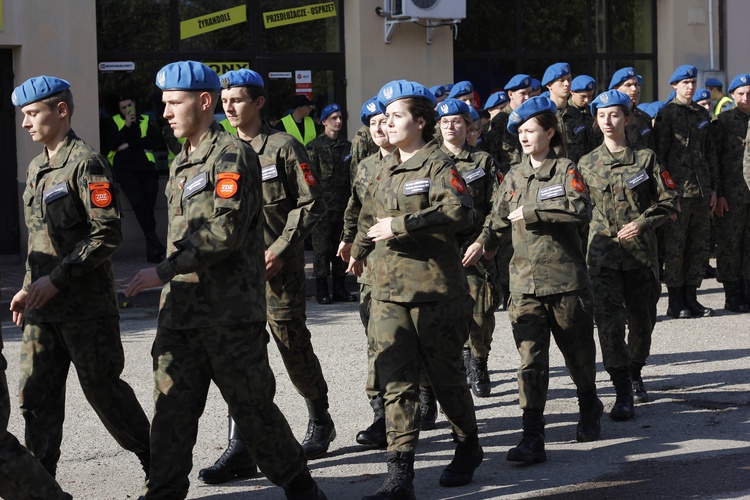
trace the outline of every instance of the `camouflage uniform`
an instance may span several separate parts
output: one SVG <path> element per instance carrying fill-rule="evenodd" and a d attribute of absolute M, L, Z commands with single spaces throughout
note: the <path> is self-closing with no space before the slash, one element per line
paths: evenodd
<path fill-rule="evenodd" d="M 493 174 L 498 171 L 497 162 L 488 154 L 466 144 L 457 156 L 453 154 L 443 145 L 443 150 L 453 161 L 459 173 L 463 178 L 473 201 L 474 234 L 461 248 L 462 257 L 470 245 L 476 242 L 484 247 L 486 240 L 482 230 L 486 218 L 490 215 L 498 186 L 497 178 Z M 474 357 L 486 359 L 490 351 L 495 322 L 494 313 L 499 303 L 499 293 L 495 261 L 481 258 L 477 264 L 466 269 L 470 293 L 474 301 L 473 319 L 470 326 L 468 343 Z"/>
<path fill-rule="evenodd" d="M 312 230 L 312 240 L 314 257 L 313 266 L 313 276 L 317 278 L 327 278 L 330 274 L 335 278 L 345 277 L 347 265 L 336 254 L 342 230 L 344 213 L 351 190 L 350 170 L 351 152 L 351 143 L 340 134 L 334 141 L 324 134 L 320 134 L 306 146 L 311 161 L 317 168 L 318 177 L 322 190 L 326 209 L 325 213 Z"/>
<path fill-rule="evenodd" d="M 357 167 L 362 160 L 378 152 L 379 148 L 373 141 L 369 126 L 363 125 L 356 133 L 351 143 L 350 181 L 353 186 L 358 171 Z"/>
<path fill-rule="evenodd" d="M 11 410 L 9 393 L 5 373 L 8 364 L 2 353 L 3 346 L 2 335 L 0 330 L 0 497 L 10 499 L 47 500 L 69 499 L 72 497 L 64 492 L 53 478 L 25 447 L 20 444 L 15 436 L 8 432 L 7 428 Z"/>
<path fill-rule="evenodd" d="M 420 366 L 424 367 L 438 400 L 459 438 L 476 435 L 477 427 L 473 403 L 461 366 L 461 349 L 468 337 L 472 306 L 457 239 L 461 235 L 468 237 L 473 230 L 472 201 L 461 178 L 450 159 L 431 141 L 410 158 L 401 164 L 398 150 L 384 159 L 376 178 L 368 190 L 368 202 L 361 209 L 359 230 L 352 248 L 352 257 L 360 261 L 367 256 L 373 279 L 371 320 L 368 327 L 371 347 L 375 352 L 375 366 L 385 402 L 388 451 L 413 452 L 418 443 L 420 413 L 419 398 Z M 394 217 L 390 225 L 396 237 L 375 244 L 365 235 L 377 218 Z"/>
<path fill-rule="evenodd" d="M 308 400 L 327 399 L 328 389 L 318 359 L 313 350 L 310 331 L 306 326 L 305 261 L 302 242 L 323 214 L 324 208 L 321 189 L 312 171 L 308 157 L 302 145 L 288 134 L 272 129 L 264 122 L 258 134 L 250 143 L 259 156 L 262 180 L 265 248 L 283 259 L 284 264 L 279 273 L 266 281 L 267 320 L 291 380 L 299 393 Z"/>
<path fill-rule="evenodd" d="M 587 260 L 594 298 L 594 310 L 605 371 L 628 370 L 632 364 L 642 368 L 649 354 L 652 333 L 656 320 L 656 306 L 660 291 L 656 240 L 654 228 L 666 222 L 671 214 L 676 212 L 676 193 L 666 186 L 661 167 L 652 150 L 628 147 L 616 158 L 604 144 L 581 158 L 578 164 L 583 178 L 589 189 L 592 205 L 592 221 L 589 228 Z M 641 232 L 638 236 L 624 240 L 618 239 L 617 232 L 630 222 L 635 222 Z M 629 331 L 626 344 L 626 323 Z"/>
<path fill-rule="evenodd" d="M 189 487 L 188 475 L 192 467 L 192 452 L 211 380 L 216 383 L 258 466 L 272 483 L 284 487 L 307 467 L 303 450 L 295 440 L 286 420 L 274 403 L 275 379 L 268 363 L 267 350 L 268 335 L 264 330 L 266 315 L 261 177 L 258 157 L 251 147 L 225 133 L 215 121 L 189 155 L 186 146 L 173 162 L 166 191 L 169 213 L 168 258 L 156 267 L 160 279 L 164 281 L 156 336 L 152 350 L 155 385 L 155 412 L 151 429 L 151 467 L 145 498 L 185 498 Z"/>
<path fill-rule="evenodd" d="M 675 222 L 668 223 L 665 227 L 665 282 L 668 287 L 700 287 L 709 250 L 710 212 L 711 193 L 715 190 L 718 183 L 713 145 L 709 140 L 709 118 L 706 110 L 694 103 L 684 104 L 674 98 L 657 115 L 654 129 L 655 151 L 673 181 L 680 196 L 680 211 Z"/>
<path fill-rule="evenodd" d="M 23 289 L 27 291 L 33 281 L 48 275 L 59 292 L 41 308 L 27 312 L 24 319 L 20 366 L 19 399 L 21 411 L 26 423 L 25 444 L 51 474 L 55 475 L 62 440 L 66 380 L 71 362 L 75 366 L 84 394 L 118 444 L 147 462 L 149 445 L 149 423 L 131 387 L 119 378 L 124 366 L 124 355 L 120 337 L 119 316 L 110 257 L 122 242 L 118 193 L 109 164 L 106 159 L 94 151 L 71 130 L 51 160 L 45 151 L 31 162 L 23 195 L 25 218 L 29 233 L 29 245 Z"/>
<path fill-rule="evenodd" d="M 719 114 L 714 122 L 719 175 L 718 196 L 726 198 L 730 210 L 715 220 L 718 224 L 717 267 L 717 277 L 720 282 L 731 282 L 740 280 L 750 280 L 750 190 L 743 180 L 743 169 L 750 167 L 744 155 L 746 146 L 746 139 L 750 133 L 748 122 L 750 116 L 736 107 Z"/>
<path fill-rule="evenodd" d="M 342 241 L 346 243 L 353 243 L 357 233 L 359 215 L 364 201 L 368 199 L 368 188 L 375 178 L 382 157 L 379 151 L 359 162 L 352 186 L 352 192 L 344 216 Z M 371 293 L 372 279 L 369 267 L 365 267 L 361 276 L 357 278 L 360 292 L 360 317 L 367 335 L 371 306 Z M 368 341 L 368 379 L 366 385 L 366 394 L 371 398 L 378 396 L 380 392 L 374 367 L 375 352 L 371 349 Z"/>
<path fill-rule="evenodd" d="M 556 153 L 569 159 L 575 163 L 585 154 L 592 150 L 592 140 L 590 132 L 579 109 L 568 104 L 566 107 L 557 109 L 557 115 L 559 126 L 566 149 L 564 156 L 560 147 L 556 148 Z"/>
<path fill-rule="evenodd" d="M 543 410 L 546 403 L 549 378 L 549 349 L 551 332 L 565 359 L 566 366 L 579 394 L 592 394 L 595 390 L 595 345 L 593 337 L 592 299 L 580 235 L 580 226 L 591 221 L 589 195 L 574 164 L 550 151 L 549 155 L 535 171 L 528 157 L 510 171 L 502 184 L 497 206 L 485 229 L 496 241 L 501 233 L 511 231 L 514 251 L 510 264 L 510 281 L 511 299 L 509 314 L 521 362 L 518 372 L 520 407 L 525 410 Z M 523 206 L 524 220 L 513 224 L 507 218 L 511 211 Z"/>
<path fill-rule="evenodd" d="M 631 118 L 625 127 L 626 138 L 633 147 L 640 148 L 645 148 L 653 150 L 655 149 L 651 117 L 646 113 L 635 106 L 631 108 Z M 593 117 L 594 122 L 591 131 L 591 146 L 596 147 L 602 144 L 604 138 L 602 133 L 595 121 L 595 117 Z"/>

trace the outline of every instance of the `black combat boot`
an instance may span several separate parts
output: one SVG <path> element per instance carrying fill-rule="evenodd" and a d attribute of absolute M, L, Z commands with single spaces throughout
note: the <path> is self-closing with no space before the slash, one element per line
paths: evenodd
<path fill-rule="evenodd" d="M 462 352 L 463 363 L 465 370 L 465 374 L 467 386 L 471 386 L 473 382 L 475 374 L 473 373 L 472 364 L 472 355 L 470 347 L 463 347 Z"/>
<path fill-rule="evenodd" d="M 147 250 L 147 261 L 153 263 L 160 263 L 166 258 L 166 250 L 159 239 L 156 233 L 152 232 L 145 235 Z"/>
<path fill-rule="evenodd" d="M 746 304 L 750 305 L 750 280 L 745 280 L 743 279 L 740 284 L 740 291 L 742 299 Z"/>
<path fill-rule="evenodd" d="M 224 452 L 218 459 L 213 466 L 199 470 L 198 479 L 207 484 L 221 484 L 236 478 L 251 478 L 256 476 L 258 471 L 255 463 L 247 448 L 237 425 L 231 417 L 229 417 L 228 434 L 228 445 Z"/>
<path fill-rule="evenodd" d="M 361 500 L 416 500 L 413 484 L 414 474 L 414 452 L 387 452 L 386 457 L 388 470 L 387 475 L 382 485 L 373 495 L 366 496 Z"/>
<path fill-rule="evenodd" d="M 373 422 L 368 428 L 359 432 L 356 437 L 356 442 L 362 445 L 381 447 L 387 446 L 384 400 L 380 395 L 370 400 L 370 404 L 373 410 Z"/>
<path fill-rule="evenodd" d="M 487 365 L 487 358 L 483 358 L 473 357 L 472 362 L 473 382 L 471 388 L 474 395 L 481 398 L 484 398 L 489 396 L 491 392 L 491 385 Z"/>
<path fill-rule="evenodd" d="M 682 287 L 668 287 L 668 302 L 667 315 L 675 319 L 684 319 L 692 317 L 692 313 L 685 304 L 684 297 L 684 291 Z"/>
<path fill-rule="evenodd" d="M 429 386 L 426 387 L 420 386 L 420 392 L 419 396 L 420 404 L 420 430 L 431 430 L 435 428 L 437 415 L 437 404 L 433 389 Z"/>
<path fill-rule="evenodd" d="M 597 396 L 596 389 L 588 393 L 581 393 L 577 391 L 578 402 L 579 406 L 579 420 L 576 431 L 576 440 L 579 442 L 590 442 L 598 439 L 601 431 L 600 423 L 600 419 L 603 413 L 603 404 Z"/>
<path fill-rule="evenodd" d="M 145 472 L 145 477 L 146 483 L 149 479 L 150 463 L 150 450 L 146 450 L 148 451 L 137 453 L 136 455 L 140 462 L 142 466 L 143 471 Z"/>
<path fill-rule="evenodd" d="M 750 311 L 750 307 L 744 300 L 740 291 L 740 283 L 736 280 L 731 282 L 724 282 L 723 285 L 725 292 L 725 302 L 724 309 L 736 313 L 745 313 Z"/>
<path fill-rule="evenodd" d="M 509 286 L 509 284 L 505 283 L 501 284 L 501 286 L 503 293 L 503 300 L 502 298 L 503 305 L 503 310 L 507 311 L 508 310 L 508 306 L 511 296 Z"/>
<path fill-rule="evenodd" d="M 311 477 L 309 470 L 305 469 L 302 473 L 298 474 L 284 489 L 285 495 L 288 500 L 327 500 L 326 496 Z"/>
<path fill-rule="evenodd" d="M 547 461 L 546 452 L 544 447 L 545 435 L 545 421 L 542 410 L 523 410 L 523 437 L 519 444 L 515 447 L 510 449 L 507 454 L 507 461 L 520 462 L 530 464 Z"/>
<path fill-rule="evenodd" d="M 630 366 L 630 372 L 634 403 L 640 404 L 643 403 L 648 402 L 649 398 L 642 379 L 641 374 L 641 367 L 637 366 Z"/>
<path fill-rule="evenodd" d="M 694 317 L 709 317 L 714 315 L 714 310 L 711 308 L 705 307 L 697 301 L 697 287 L 689 286 L 685 286 L 684 291 L 684 298 L 685 304 Z"/>
<path fill-rule="evenodd" d="M 475 432 L 472 436 L 464 437 L 456 436 L 457 444 L 452 462 L 443 471 L 439 480 L 440 485 L 446 487 L 453 487 L 466 485 L 472 480 L 474 472 L 482 462 L 484 457 L 484 452 L 478 441 L 478 436 Z"/>
<path fill-rule="evenodd" d="M 628 420 L 634 417 L 634 404 L 631 379 L 629 371 L 625 368 L 614 369 L 610 372 L 610 376 L 616 391 L 616 401 L 609 415 L 611 419 L 621 421 Z"/>
<path fill-rule="evenodd" d="M 329 294 L 328 285 L 328 281 L 327 277 L 323 278 L 318 277 L 316 280 L 316 299 L 319 304 L 331 304 L 332 300 Z"/>
<path fill-rule="evenodd" d="M 309 420 L 307 432 L 301 444 L 307 458 L 312 459 L 319 458 L 327 452 L 330 444 L 336 438 L 336 433 L 334 424 L 328 411 L 328 403 L 327 396 L 316 400 L 305 399 L 308 410 Z"/>
<path fill-rule="evenodd" d="M 356 295 L 350 293 L 346 290 L 345 283 L 345 277 L 333 277 L 333 293 L 332 300 L 340 302 L 356 302 L 358 299 Z"/>

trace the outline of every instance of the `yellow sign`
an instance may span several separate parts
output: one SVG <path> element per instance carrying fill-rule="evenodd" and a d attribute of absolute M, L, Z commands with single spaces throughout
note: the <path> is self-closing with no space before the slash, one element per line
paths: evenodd
<path fill-rule="evenodd" d="M 181 39 L 185 39 L 234 25 L 246 22 L 247 18 L 246 4 L 232 8 L 215 12 L 191 19 L 180 22 L 180 29 Z"/>
<path fill-rule="evenodd" d="M 221 75 L 230 71 L 242 69 L 250 69 L 250 65 L 249 62 L 205 62 L 203 63 L 213 69 L 217 74 Z"/>
<path fill-rule="evenodd" d="M 323 3 L 281 10 L 262 13 L 265 28 L 268 29 L 292 24 L 299 23 L 336 16 L 335 2 Z"/>
<path fill-rule="evenodd" d="M 3 31 L 4 26 L 3 25 L 3 0 L 0 0 L 0 31 Z"/>

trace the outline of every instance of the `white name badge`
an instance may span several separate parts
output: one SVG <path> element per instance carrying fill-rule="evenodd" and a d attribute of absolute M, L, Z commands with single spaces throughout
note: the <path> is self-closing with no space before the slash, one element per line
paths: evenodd
<path fill-rule="evenodd" d="M 261 172 L 262 176 L 262 181 L 266 181 L 278 177 L 278 170 L 275 164 L 270 166 L 262 168 Z"/>

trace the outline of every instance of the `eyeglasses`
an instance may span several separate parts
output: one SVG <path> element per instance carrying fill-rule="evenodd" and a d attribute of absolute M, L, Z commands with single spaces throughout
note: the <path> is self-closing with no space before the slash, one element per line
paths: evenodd
<path fill-rule="evenodd" d="M 462 119 L 456 119 L 452 120 L 441 120 L 440 123 L 441 128 L 457 128 L 464 124 L 464 120 Z"/>

